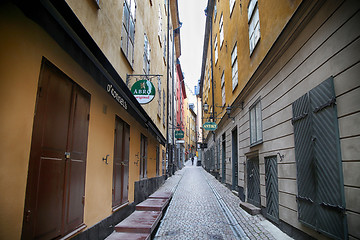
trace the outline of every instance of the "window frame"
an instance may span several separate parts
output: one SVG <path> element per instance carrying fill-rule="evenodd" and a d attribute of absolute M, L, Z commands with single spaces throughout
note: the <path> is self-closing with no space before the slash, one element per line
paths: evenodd
<path fill-rule="evenodd" d="M 121 34 L 121 49 L 131 67 L 133 68 L 134 63 L 134 59 L 135 37 L 135 31 L 136 15 L 136 11 L 137 5 L 135 0 L 124 0 L 123 5 L 122 27 Z M 132 48 L 133 49 L 129 49 L 129 44 L 131 44 Z M 126 15 L 126 11 L 127 9 L 127 13 Z M 130 28 L 132 27 L 133 29 Z"/>
<path fill-rule="evenodd" d="M 263 141 L 263 137 L 262 118 L 261 99 L 260 96 L 249 108 L 249 120 L 250 140 L 250 147 L 252 147 L 261 144 Z"/>
<path fill-rule="evenodd" d="M 224 36 L 223 21 L 223 15 L 222 13 L 219 21 L 219 28 L 220 44 L 220 49 L 222 48 L 224 40 Z"/>
<path fill-rule="evenodd" d="M 230 13 L 230 17 L 231 17 L 234 10 L 236 0 L 229 0 Z"/>
<path fill-rule="evenodd" d="M 260 21 L 258 4 L 258 0 L 250 0 L 248 7 L 248 21 L 249 37 L 249 41 L 250 57 L 259 42 L 261 37 L 260 30 Z"/>
<path fill-rule="evenodd" d="M 143 61 L 144 59 L 143 66 L 143 70 L 145 74 L 150 74 L 150 60 L 151 62 L 150 54 L 151 50 L 150 47 L 150 43 L 146 33 L 144 33 L 144 50 Z"/>
<path fill-rule="evenodd" d="M 218 60 L 218 55 L 217 40 L 217 35 L 215 35 L 214 42 L 214 51 L 215 55 L 214 53 L 215 57 L 215 66 L 217 64 Z"/>
<path fill-rule="evenodd" d="M 226 98 L 225 83 L 225 71 L 223 70 L 221 77 L 221 85 L 222 101 L 222 106 L 224 107 L 226 104 Z"/>
<path fill-rule="evenodd" d="M 235 43 L 234 47 L 231 53 L 231 61 L 232 79 L 232 91 L 234 91 L 238 84 L 238 69 L 237 52 L 237 43 Z M 236 67 L 236 71 L 234 72 L 235 67 Z M 234 53 L 236 54 L 234 57 Z M 236 80 L 236 81 L 233 80 L 237 79 Z"/>

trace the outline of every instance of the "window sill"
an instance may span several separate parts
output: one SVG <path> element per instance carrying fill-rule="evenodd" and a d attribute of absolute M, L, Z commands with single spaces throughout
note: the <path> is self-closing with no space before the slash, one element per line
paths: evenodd
<path fill-rule="evenodd" d="M 125 203 L 121 205 L 115 206 L 112 208 L 112 212 L 115 212 L 119 210 L 124 207 L 129 205 L 129 201 L 125 202 Z"/>
<path fill-rule="evenodd" d="M 262 139 L 258 141 L 250 144 L 250 148 L 257 146 L 263 143 L 263 140 Z"/>

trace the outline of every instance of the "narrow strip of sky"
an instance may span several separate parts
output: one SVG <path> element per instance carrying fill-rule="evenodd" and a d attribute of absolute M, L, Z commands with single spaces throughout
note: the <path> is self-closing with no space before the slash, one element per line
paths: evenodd
<path fill-rule="evenodd" d="M 200 77 L 202 60 L 203 47 L 205 24 L 205 15 L 204 11 L 207 5 L 207 0 L 178 0 L 179 14 L 180 21 L 182 22 L 181 33 L 181 52 L 180 61 L 181 65 L 185 78 L 185 82 L 191 89 L 194 93 L 194 87 L 197 83 Z"/>

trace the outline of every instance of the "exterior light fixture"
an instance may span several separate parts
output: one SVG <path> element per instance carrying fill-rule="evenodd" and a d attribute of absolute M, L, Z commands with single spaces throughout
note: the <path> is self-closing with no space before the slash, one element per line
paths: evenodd
<path fill-rule="evenodd" d="M 207 113 L 209 109 L 209 105 L 205 102 L 205 104 L 203 106 L 204 112 Z"/>
<path fill-rule="evenodd" d="M 226 111 L 227 114 L 230 119 L 231 109 L 232 109 L 231 106 L 227 106 Z"/>

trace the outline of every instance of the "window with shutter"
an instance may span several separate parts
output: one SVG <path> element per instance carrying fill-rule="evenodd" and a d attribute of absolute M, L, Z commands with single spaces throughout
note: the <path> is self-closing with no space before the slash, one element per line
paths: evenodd
<path fill-rule="evenodd" d="M 135 16 L 136 4 L 134 0 L 125 0 L 123 6 L 123 15 L 121 39 L 121 47 L 122 51 L 126 57 L 131 66 L 133 66 L 134 60 L 133 58 L 134 54 L 134 48 L 135 26 Z"/>
<path fill-rule="evenodd" d="M 248 15 L 249 33 L 249 37 L 250 55 L 251 55 L 255 48 L 255 47 L 259 41 L 260 37 L 260 28 L 259 13 L 258 4 L 257 0 L 251 0 L 248 7 Z"/>
<path fill-rule="evenodd" d="M 144 36 L 144 60 L 143 69 L 145 74 L 149 74 L 150 72 L 150 47 L 147 35 L 145 33 Z"/>
<path fill-rule="evenodd" d="M 223 15 L 221 14 L 219 25 L 219 30 L 220 28 L 219 32 L 220 38 L 220 48 L 221 48 L 224 41 L 224 37 L 223 22 Z"/>
<path fill-rule="evenodd" d="M 215 63 L 216 65 L 218 59 L 218 55 L 217 40 L 217 36 L 216 34 L 214 41 L 214 45 L 215 59 Z"/>
<path fill-rule="evenodd" d="M 225 85 L 224 70 L 221 77 L 221 84 L 222 100 L 222 105 L 223 107 L 226 103 L 225 92 Z"/>
<path fill-rule="evenodd" d="M 295 150 L 295 155 L 297 174 L 298 195 L 297 196 L 299 221 L 312 228 L 336 239 L 347 239 L 347 231 L 344 194 L 343 177 L 337 116 L 336 101 L 333 82 L 333 78 L 329 78 L 319 85 L 298 99 L 292 104 L 293 112 L 293 116 L 292 123 L 294 128 Z"/>
<path fill-rule="evenodd" d="M 235 47 L 234 47 L 232 52 L 231 55 L 232 72 L 232 90 L 234 90 L 238 84 L 238 72 L 237 55 L 237 46 L 235 43 Z"/>
<path fill-rule="evenodd" d="M 232 13 L 235 5 L 235 0 L 229 0 L 230 12 L 230 17 Z"/>

